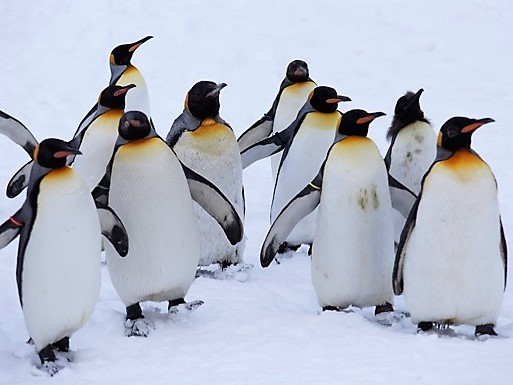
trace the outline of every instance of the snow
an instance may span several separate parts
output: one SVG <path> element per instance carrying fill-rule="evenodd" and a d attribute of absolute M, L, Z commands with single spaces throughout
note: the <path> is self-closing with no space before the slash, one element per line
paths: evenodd
<path fill-rule="evenodd" d="M 153 35 L 134 55 L 133 63 L 141 70 L 149 87 L 153 122 L 164 137 L 175 117 L 181 112 L 186 91 L 199 79 L 228 83 L 221 95 L 221 116 L 240 134 L 270 108 L 289 61 L 298 58 L 308 61 L 312 78 L 319 84 L 330 85 L 354 100 L 340 106 L 343 111 L 352 108 L 387 112 L 388 116 L 372 123 L 370 133 L 384 155 L 387 145 L 385 137 L 397 98 L 407 90 L 425 89 L 420 104 L 436 129 L 451 116 L 492 117 L 497 121 L 474 134 L 473 146 L 495 171 L 504 226 L 511 251 L 513 235 L 512 107 L 513 99 L 513 51 L 511 46 L 513 6 L 509 1 L 487 0 L 411 2 L 404 0 L 374 1 L 284 0 L 269 2 L 254 0 L 234 1 L 93 1 L 81 2 L 2 0 L 0 31 L 2 37 L 0 109 L 24 122 L 39 140 L 51 136 L 69 139 L 110 78 L 108 57 L 112 47 Z M 310 279 L 310 262 L 303 247 L 296 256 L 262 270 L 257 257 L 269 225 L 268 217 L 272 188 L 269 160 L 261 161 L 244 171 L 247 204 L 245 261 L 256 265 L 247 281 L 196 279 L 187 298 L 205 300 L 205 304 L 184 319 L 168 320 L 163 304 L 147 303 L 143 308 L 156 327 L 147 339 L 123 337 L 124 309 L 111 284 L 104 265 L 100 300 L 90 321 L 70 339 L 75 361 L 52 378 L 39 375 L 33 347 L 26 344 L 27 334 L 17 296 L 15 273 L 17 240 L 0 252 L 0 384 L 237 384 L 413 384 L 509 384 L 513 375 L 513 289 L 509 285 L 496 329 L 500 337 L 479 341 L 472 339 L 473 328 L 464 326 L 439 335 L 419 335 L 407 317 L 388 328 L 374 322 L 371 310 L 320 314 Z M 18 146 L 0 137 L 0 186 L 4 186 L 12 175 L 28 158 Z M 14 200 L 0 199 L 0 218 L 7 218 L 22 204 L 24 196 Z M 402 296 L 396 299 L 397 309 L 406 311 Z"/>

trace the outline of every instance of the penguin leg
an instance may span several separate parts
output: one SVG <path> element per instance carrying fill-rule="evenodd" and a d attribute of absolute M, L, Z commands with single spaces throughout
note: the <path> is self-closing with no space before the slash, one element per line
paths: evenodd
<path fill-rule="evenodd" d="M 327 305 L 322 307 L 322 311 L 334 311 L 339 312 L 343 310 L 341 308 L 337 306 Z"/>
<path fill-rule="evenodd" d="M 142 314 L 142 310 L 139 303 L 135 303 L 126 307 L 126 319 L 128 320 L 132 320 L 132 321 L 137 319 L 144 318 L 144 315 Z"/>
<path fill-rule="evenodd" d="M 394 309 L 391 303 L 387 302 L 383 303 L 385 304 L 376 305 L 374 315 L 377 315 L 381 313 L 389 312 L 393 312 L 394 310 Z"/>
<path fill-rule="evenodd" d="M 153 322 L 144 318 L 141 307 L 139 303 L 136 303 L 126 307 L 126 318 L 124 326 L 125 328 L 124 334 L 128 337 L 147 337 L 151 330 L 155 328 Z"/>
<path fill-rule="evenodd" d="M 52 362 L 56 361 L 56 356 L 54 351 L 53 350 L 53 346 L 50 344 L 44 348 L 37 353 L 40 359 L 42 365 L 46 362 Z"/>
<path fill-rule="evenodd" d="M 172 310 L 170 309 L 172 308 L 179 305 L 184 304 L 186 303 L 184 299 L 182 298 L 177 298 L 179 299 L 169 300 L 168 307 L 168 311 Z"/>
<path fill-rule="evenodd" d="M 494 325 L 490 323 L 488 324 L 477 325 L 475 328 L 475 333 L 474 333 L 476 337 L 483 335 L 485 335 L 496 336 L 497 334 L 494 329 Z"/>
<path fill-rule="evenodd" d="M 434 325 L 433 322 L 425 321 L 421 321 L 423 322 L 419 322 L 417 326 L 418 326 L 418 331 L 428 331 L 432 329 L 433 329 Z"/>
<path fill-rule="evenodd" d="M 312 256 L 312 253 L 313 243 L 310 243 L 309 246 L 308 252 L 308 256 Z"/>
<path fill-rule="evenodd" d="M 291 251 L 297 251 L 301 245 L 293 245 L 286 242 L 283 242 L 279 247 L 277 252 L 278 254 L 282 254 L 290 250 Z"/>
<path fill-rule="evenodd" d="M 71 339 L 69 337 L 65 337 L 52 344 L 52 347 L 56 349 L 61 352 L 68 352 L 69 350 L 70 344 L 69 340 Z"/>

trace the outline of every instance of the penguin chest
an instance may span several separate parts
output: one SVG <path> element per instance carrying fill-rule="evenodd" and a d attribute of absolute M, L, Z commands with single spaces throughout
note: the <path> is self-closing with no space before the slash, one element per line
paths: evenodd
<path fill-rule="evenodd" d="M 424 180 L 421 199 L 419 204 L 415 225 L 405 247 L 404 276 L 404 292 L 412 314 L 412 319 L 419 321 L 444 321 L 473 324 L 494 323 L 500 311 L 504 281 L 504 269 L 499 249 L 500 241 L 499 212 L 495 180 L 491 171 L 487 164 L 474 154 L 466 150 L 459 150 L 449 159 L 436 163 Z"/>
<path fill-rule="evenodd" d="M 130 242 L 129 254 L 123 259 L 118 257 L 111 245 L 106 245 L 108 266 L 112 281 L 123 302 L 127 305 L 144 300 L 169 300 L 183 297 L 193 280 L 199 257 L 197 227 L 190 194 L 182 168 L 172 150 L 159 137 L 127 143 L 119 148 L 113 161 L 109 202 L 126 227 Z"/>
<path fill-rule="evenodd" d="M 393 229 L 391 215 L 391 204 L 388 188 L 386 168 L 377 147 L 370 139 L 361 137 L 350 137 L 335 144 L 332 148 L 326 162 L 312 256 L 312 277 L 320 303 L 324 305 L 346 306 L 350 305 L 369 306 L 393 301 L 391 279 L 393 258 Z"/>
<path fill-rule="evenodd" d="M 273 133 L 282 131 L 290 125 L 295 119 L 299 111 L 305 103 L 310 93 L 316 86 L 315 82 L 307 81 L 308 82 L 295 83 L 285 88 L 282 92 L 276 109 L 273 129 Z"/>
<path fill-rule="evenodd" d="M 123 86 L 131 84 L 137 85 L 127 93 L 125 99 L 125 111 L 131 111 L 135 110 L 144 112 L 146 115 L 151 116 L 150 111 L 150 105 L 148 89 L 145 81 L 141 74 L 136 67 L 132 65 L 128 65 L 128 66 L 116 83 L 116 85 Z"/>
<path fill-rule="evenodd" d="M 392 149 L 390 171 L 391 175 L 401 182 L 407 187 L 417 194 L 420 192 L 420 186 L 422 178 L 433 162 L 436 155 L 436 135 L 429 123 L 417 121 L 402 129 L 398 134 L 396 138 Z"/>
<path fill-rule="evenodd" d="M 51 172 L 42 179 L 35 209 L 35 217 L 24 254 L 21 278 L 21 290 L 24 315 L 28 331 L 36 345 L 37 350 L 65 336 L 69 336 L 86 322 L 93 310 L 98 298 L 100 286 L 100 258 L 101 230 L 95 205 L 87 187 L 73 169 L 66 167 Z"/>
<path fill-rule="evenodd" d="M 90 125 L 84 135 L 80 148 L 82 155 L 76 157 L 73 166 L 87 184 L 90 190 L 94 189 L 104 175 L 112 154 L 118 134 L 117 128 L 123 111 L 119 110 L 110 110 L 102 115 Z"/>

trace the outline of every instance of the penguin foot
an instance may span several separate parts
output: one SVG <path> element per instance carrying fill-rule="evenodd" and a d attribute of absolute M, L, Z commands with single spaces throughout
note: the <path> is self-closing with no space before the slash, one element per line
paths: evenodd
<path fill-rule="evenodd" d="M 255 266 L 251 264 L 239 263 L 233 264 L 221 263 L 214 263 L 207 266 L 199 266 L 196 272 L 196 277 L 203 277 L 207 278 L 223 280 L 228 279 L 234 279 L 238 281 L 243 282 L 247 280 L 249 276 L 248 272 Z"/>
<path fill-rule="evenodd" d="M 489 324 L 477 325 L 475 328 L 475 336 L 477 337 L 485 335 L 493 336 L 497 336 L 497 334 L 494 329 L 494 325 L 490 323 Z"/>
<path fill-rule="evenodd" d="M 61 352 L 68 352 L 69 350 L 69 337 L 65 337 L 60 340 L 52 344 L 52 347 L 57 350 Z"/>
<path fill-rule="evenodd" d="M 394 309 L 392 304 L 388 302 L 383 303 L 385 304 L 376 305 L 374 315 L 377 315 L 381 313 L 394 312 Z"/>
<path fill-rule="evenodd" d="M 342 312 L 340 311 L 344 310 L 337 306 L 327 305 L 322 307 L 322 311 L 331 311 Z"/>
<path fill-rule="evenodd" d="M 168 314 L 172 320 L 179 320 L 187 317 L 188 315 L 199 307 L 205 303 L 200 300 L 193 301 L 187 303 L 181 299 L 183 302 L 177 304 L 169 307 Z M 170 301 L 170 305 L 173 301 Z"/>
<path fill-rule="evenodd" d="M 277 253 L 279 254 L 283 254 L 289 251 L 297 251 L 301 245 L 296 245 L 290 244 L 286 242 L 283 242 L 279 247 Z"/>
<path fill-rule="evenodd" d="M 51 362 L 56 361 L 56 356 L 53 350 L 53 349 L 52 345 L 47 345 L 47 346 L 38 352 L 38 355 L 42 365 L 46 362 Z"/>
<path fill-rule="evenodd" d="M 139 318 L 137 319 L 126 319 L 124 326 L 124 335 L 127 337 L 147 337 L 153 328 L 154 330 L 155 326 L 153 322 L 144 318 Z"/>
<path fill-rule="evenodd" d="M 52 377 L 65 367 L 61 362 L 55 361 L 45 361 L 47 362 L 43 362 L 40 368 L 44 373 Z"/>
<path fill-rule="evenodd" d="M 433 322 L 421 321 L 423 322 L 419 322 L 417 326 L 417 331 L 420 332 L 420 331 L 425 332 L 433 329 L 434 327 L 434 326 Z"/>
<path fill-rule="evenodd" d="M 313 243 L 311 244 L 309 244 L 309 248 L 307 254 L 309 255 L 307 256 L 312 256 L 312 253 Z"/>

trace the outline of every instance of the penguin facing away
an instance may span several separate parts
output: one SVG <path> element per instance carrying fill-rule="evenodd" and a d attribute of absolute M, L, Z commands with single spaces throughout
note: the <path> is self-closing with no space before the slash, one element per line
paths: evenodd
<path fill-rule="evenodd" d="M 108 203 L 114 208 L 125 225 L 131 242 L 128 257 L 120 261 L 107 244 L 106 251 L 107 264 L 113 285 L 126 308 L 125 335 L 130 336 L 146 336 L 152 327 L 151 322 L 145 319 L 140 305 L 141 301 L 169 301 L 168 310 L 172 312 L 185 306 L 188 311 L 202 304 L 200 300 L 186 305 L 184 298 L 194 279 L 200 255 L 197 221 L 193 208 L 191 197 L 219 222 L 230 242 L 234 245 L 242 239 L 243 231 L 242 223 L 232 205 L 212 183 L 180 163 L 173 151 L 158 135 L 146 115 L 139 111 L 129 111 L 124 114 L 119 122 L 118 137 L 113 154 L 105 175 L 92 195 L 100 202 Z"/>
<path fill-rule="evenodd" d="M 63 366 L 57 360 L 56 352 L 66 353 L 69 349 L 69 337 L 86 323 L 93 311 L 99 295 L 101 279 L 100 272 L 100 233 L 104 234 L 111 242 L 119 255 L 126 256 L 128 249 L 128 240 L 126 232 L 120 220 L 108 206 L 95 204 L 89 190 L 78 174 L 66 164 L 66 157 L 81 153 L 68 143 L 58 139 L 47 139 L 35 146 L 34 155 L 35 162 L 32 168 L 25 202 L 16 213 L 0 226 L 0 248 L 4 247 L 19 235 L 19 241 L 16 273 L 19 297 L 28 333 L 33 341 L 43 368 L 52 376 Z"/>
<path fill-rule="evenodd" d="M 402 233 L 395 260 L 393 282 L 395 294 L 403 294 L 413 322 L 418 324 L 419 330 L 427 331 L 437 324 L 464 324 L 475 325 L 475 336 L 484 334 L 495 335 L 494 326 L 499 315 L 506 281 L 507 251 L 506 242 L 499 211 L 496 180 L 490 168 L 471 147 L 471 136 L 481 126 L 493 122 L 491 118 L 475 119 L 454 116 L 442 125 L 438 138 L 437 158 L 423 178 L 421 191 L 411 211 Z"/>
<path fill-rule="evenodd" d="M 288 64 L 285 77 L 282 82 L 271 108 L 261 119 L 256 122 L 238 138 L 239 148 L 241 152 L 256 143 L 270 136 L 287 128 L 296 118 L 299 111 L 305 103 L 309 95 L 317 85 L 309 76 L 309 71 L 307 63 L 302 60 L 294 60 Z M 280 162 L 281 154 L 274 154 L 271 158 L 273 180 L 275 180 L 278 168 Z"/>
<path fill-rule="evenodd" d="M 236 139 L 232 129 L 219 115 L 219 93 L 227 85 L 223 83 L 217 84 L 210 81 L 200 81 L 189 90 L 186 97 L 184 111 L 174 121 L 166 139 L 180 161 L 189 168 L 210 180 L 228 198 L 243 221 L 244 215 L 244 206 L 241 159 Z M 245 243 L 244 239 L 235 245 L 229 244 L 219 224 L 195 202 L 194 207 L 198 221 L 201 254 L 199 262 L 199 266 L 208 266 L 212 264 L 218 264 L 223 268 L 233 265 L 237 265 L 242 262 Z"/>
<path fill-rule="evenodd" d="M 275 220 L 279 213 L 287 203 L 309 183 L 317 174 L 326 156 L 328 150 L 333 143 L 342 114 L 337 109 L 338 103 L 344 101 L 351 101 L 349 97 L 337 95 L 337 91 L 330 87 L 318 86 L 313 90 L 305 104 L 294 121 L 287 129 L 259 142 L 242 152 L 243 169 L 258 160 L 283 150 L 283 153 L 275 184 L 271 210 L 271 224 Z M 314 236 L 316 217 L 316 210 L 298 223 L 280 250 L 281 253 L 289 249 L 295 250 L 302 244 L 311 244 Z"/>
<path fill-rule="evenodd" d="M 264 241 L 261 252 L 261 263 L 264 268 L 271 263 L 284 240 L 300 220 L 319 206 L 319 210 L 312 249 L 312 262 L 311 267 L 312 281 L 320 306 L 325 310 L 341 310 L 351 305 L 359 307 L 376 306 L 375 314 L 393 311 L 393 294 L 390 280 L 393 264 L 393 235 L 391 213 L 391 205 L 386 168 L 377 146 L 367 136 L 369 125 L 374 119 L 385 114 L 381 112 L 370 113 L 356 109 L 345 113 L 338 128 L 337 136 L 317 176 L 285 206 L 272 225 Z"/>

